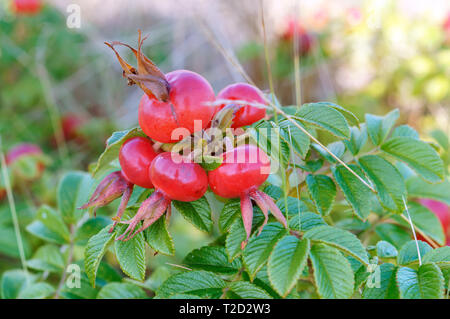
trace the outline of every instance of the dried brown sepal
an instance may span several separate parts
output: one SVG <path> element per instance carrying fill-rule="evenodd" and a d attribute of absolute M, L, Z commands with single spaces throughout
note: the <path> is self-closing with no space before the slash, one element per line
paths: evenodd
<path fill-rule="evenodd" d="M 160 101 L 167 102 L 169 97 L 170 86 L 165 76 L 151 60 L 142 53 L 142 45 L 147 37 L 142 38 L 140 29 L 139 31 L 138 50 L 135 49 L 129 45 L 116 41 L 110 43 L 106 42 L 104 43 L 114 51 L 123 70 L 123 76 L 127 78 L 129 85 L 137 84 L 148 96 L 156 98 Z M 114 48 L 117 45 L 121 45 L 130 49 L 134 54 L 137 60 L 137 69 L 132 66 L 125 61 Z"/>

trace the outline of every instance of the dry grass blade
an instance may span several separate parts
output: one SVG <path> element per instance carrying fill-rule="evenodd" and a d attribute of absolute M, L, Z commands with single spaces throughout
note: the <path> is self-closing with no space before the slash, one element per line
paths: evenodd
<path fill-rule="evenodd" d="M 21 262 L 24 273 L 28 274 L 24 249 L 22 238 L 20 230 L 18 218 L 11 185 L 9 176 L 8 174 L 6 161 L 4 153 L 2 149 L 1 135 L 0 138 L 0 159 L 1 169 L 7 195 L 9 205 L 13 222 L 14 229 Z"/>
<path fill-rule="evenodd" d="M 328 153 L 337 161 L 342 165 L 364 184 L 367 187 L 373 192 L 376 193 L 376 190 L 355 172 L 344 162 L 333 153 L 305 129 L 296 122 L 291 116 L 287 114 L 279 107 L 265 97 L 264 97 L 266 101 L 272 108 L 275 114 L 280 114 L 282 115 L 295 126 L 308 136 L 312 140 L 324 149 Z M 250 84 L 254 85 L 254 83 L 248 76 L 245 72 L 240 64 L 229 56 L 226 51 L 214 38 L 209 30 L 204 25 L 200 17 L 198 20 L 209 39 L 218 50 L 229 62 L 233 64 L 236 68 L 244 77 Z M 255 103 L 246 102 L 246 104 L 258 107 L 267 108 L 267 105 Z M 235 103 L 239 104 L 239 101 L 232 101 Z M 270 62 L 269 65 L 270 68 Z"/>
<path fill-rule="evenodd" d="M 416 235 L 416 231 L 428 242 L 430 243 L 433 248 L 439 248 L 440 246 L 433 240 L 422 231 L 415 226 L 412 221 L 409 212 L 405 198 L 404 199 L 404 196 L 402 197 L 405 209 L 407 213 L 408 217 L 405 217 L 402 213 L 401 217 L 410 224 L 416 244 L 418 252 L 419 260 L 420 264 L 421 262 L 421 258 L 419 249 L 418 245 L 418 241 Z"/>

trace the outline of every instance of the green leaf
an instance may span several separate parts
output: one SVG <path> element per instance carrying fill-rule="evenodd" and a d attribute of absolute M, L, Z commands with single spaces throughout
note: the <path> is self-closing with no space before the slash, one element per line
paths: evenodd
<path fill-rule="evenodd" d="M 245 267 L 248 271 L 250 278 L 253 279 L 258 271 L 262 268 L 267 261 L 274 247 L 280 238 L 286 234 L 286 229 L 279 223 L 267 223 L 261 233 L 257 236 L 252 236 L 244 250 L 243 255 L 243 260 Z"/>
<path fill-rule="evenodd" d="M 163 254 L 173 256 L 175 252 L 174 244 L 171 236 L 167 229 L 166 216 L 159 217 L 160 218 L 144 231 L 144 236 L 146 241 L 150 246 L 154 250 Z"/>
<path fill-rule="evenodd" d="M 406 137 L 410 137 L 415 139 L 419 139 L 419 135 L 417 131 L 408 125 L 401 125 L 397 127 L 396 127 L 393 132 L 392 137 L 402 137 L 400 136 Z"/>
<path fill-rule="evenodd" d="M 170 271 L 164 266 L 160 266 L 155 269 L 147 280 L 146 279 L 145 286 L 147 287 L 151 290 L 155 291 L 160 287 L 163 282 L 167 280 L 170 276 Z"/>
<path fill-rule="evenodd" d="M 26 229 L 28 232 L 41 239 L 50 242 L 58 244 L 65 244 L 66 240 L 57 233 L 54 232 L 48 228 L 41 222 L 37 220 L 27 226 Z"/>
<path fill-rule="evenodd" d="M 402 176 L 398 170 L 390 163 L 381 157 L 376 155 L 367 155 L 359 158 L 359 163 L 362 168 L 370 179 L 374 184 L 381 202 L 387 209 L 401 213 L 404 209 L 403 196 L 406 196 L 406 187 Z"/>
<path fill-rule="evenodd" d="M 19 295 L 21 291 L 27 287 L 35 282 L 36 276 L 33 275 L 22 270 L 15 269 L 13 270 L 8 270 L 3 273 L 0 283 L 1 291 L 1 299 L 16 299 Z"/>
<path fill-rule="evenodd" d="M 384 223 L 376 226 L 375 231 L 380 238 L 394 245 L 398 249 L 400 248 L 407 242 L 412 238 L 408 231 L 401 227 L 397 225 L 389 223 Z"/>
<path fill-rule="evenodd" d="M 296 113 L 297 118 L 301 121 L 306 123 L 311 124 L 319 128 L 327 131 L 338 137 L 346 139 L 350 138 L 350 130 L 347 121 L 343 115 L 338 111 L 336 109 L 323 104 L 317 103 L 309 103 L 303 105 Z"/>
<path fill-rule="evenodd" d="M 57 196 L 58 208 L 65 222 L 69 224 L 74 223 L 82 216 L 84 211 L 77 209 L 87 202 L 94 181 L 88 173 L 80 172 L 69 172 L 62 177 L 57 189 Z"/>
<path fill-rule="evenodd" d="M 54 287 L 47 283 L 43 282 L 38 282 L 40 283 L 34 283 L 29 285 L 25 288 L 21 290 L 17 298 L 20 299 L 43 299 L 52 296 L 55 292 L 55 291 Z"/>
<path fill-rule="evenodd" d="M 357 155 L 360 151 L 365 145 L 367 141 L 368 136 L 367 129 L 365 123 L 364 123 L 360 125 L 360 128 L 353 126 L 350 129 L 350 139 L 348 140 L 344 140 L 343 142 L 353 155 Z"/>
<path fill-rule="evenodd" d="M 298 238 L 292 235 L 287 235 L 278 242 L 275 247 L 269 258 L 268 265 L 268 273 L 271 284 L 280 295 L 284 297 L 289 293 L 299 279 L 303 269 L 306 264 L 310 247 L 308 239 L 299 240 Z"/>
<path fill-rule="evenodd" d="M 395 109 L 384 116 L 378 116 L 370 114 L 365 115 L 368 133 L 374 145 L 380 145 L 385 140 L 389 133 L 389 132 L 394 125 L 399 116 L 399 109 Z"/>
<path fill-rule="evenodd" d="M 177 274 L 172 276 L 164 282 L 156 292 L 156 296 L 159 298 L 168 298 L 176 294 L 188 294 L 197 295 L 204 298 L 210 297 L 211 298 L 218 298 L 222 294 L 222 290 L 226 287 L 226 283 L 220 277 L 213 273 L 205 271 L 190 271 Z"/>
<path fill-rule="evenodd" d="M 291 218 L 289 222 L 289 227 L 296 230 L 301 231 L 307 231 L 315 227 L 321 226 L 323 225 L 327 225 L 321 216 L 315 213 L 309 212 L 303 212 L 299 214 L 301 215 L 300 216 L 296 215 Z"/>
<path fill-rule="evenodd" d="M 229 261 L 224 247 L 210 246 L 205 246 L 199 249 L 196 249 L 189 253 L 185 258 L 183 262 L 185 264 L 190 268 L 198 270 L 203 270 L 210 271 L 215 273 L 228 274 L 233 274 L 238 272 L 242 266 L 240 260 L 241 259 L 236 259 L 230 263 Z"/>
<path fill-rule="evenodd" d="M 283 196 L 283 192 L 281 188 L 277 186 L 270 184 L 264 188 L 264 192 L 268 195 L 273 198 L 280 198 Z"/>
<path fill-rule="evenodd" d="M 360 219 L 365 220 L 370 213 L 370 204 L 372 196 L 371 190 L 365 185 L 355 176 L 343 166 L 340 165 L 333 169 L 333 174 L 336 181 L 341 188 L 343 192 L 345 197 L 351 205 L 353 209 L 356 214 Z M 364 175 L 360 168 L 358 166 L 350 164 L 349 167 L 361 177 L 365 180 Z"/>
<path fill-rule="evenodd" d="M 304 238 L 307 238 L 314 242 L 323 243 L 334 247 L 339 249 L 346 253 L 351 255 L 359 261 L 366 265 L 368 264 L 368 255 L 364 247 L 359 239 L 353 234 L 347 231 L 334 227 L 326 225 L 327 226 L 319 226 L 311 229 L 304 233 Z"/>
<path fill-rule="evenodd" d="M 434 299 L 443 298 L 444 288 L 444 283 L 443 276 L 439 268 L 434 263 L 430 263 L 426 264 L 422 264 L 417 271 L 407 267 L 400 268 L 397 273 L 397 281 L 401 297 L 405 299 Z"/>
<path fill-rule="evenodd" d="M 341 141 L 337 141 L 332 143 L 331 143 L 326 146 L 328 150 L 338 158 L 341 159 L 345 152 L 345 144 Z M 313 143 L 312 145 L 314 149 L 316 149 L 320 154 L 322 156 L 329 162 L 335 164 L 333 163 L 337 163 L 337 160 L 332 156 L 321 146 L 319 144 Z"/>
<path fill-rule="evenodd" d="M 263 121 L 254 129 L 250 129 L 250 132 L 255 140 L 256 140 L 257 144 L 265 153 L 269 155 L 272 160 L 272 163 L 279 163 L 284 168 L 288 162 L 291 155 L 291 151 L 288 142 L 283 135 L 281 135 L 282 130 L 272 121 Z"/>
<path fill-rule="evenodd" d="M 412 176 L 406 180 L 406 184 L 408 195 L 412 197 L 423 198 L 428 198 L 433 199 L 444 202 L 448 205 L 450 205 L 450 181 L 446 178 L 442 183 L 432 184 L 426 182 L 422 179 L 417 176 Z"/>
<path fill-rule="evenodd" d="M 434 263 L 438 266 L 443 269 L 450 269 L 450 246 L 447 246 L 443 247 L 439 247 L 439 248 L 428 251 L 423 258 L 423 262 L 425 263 L 429 263 L 433 262 Z"/>
<path fill-rule="evenodd" d="M 409 166 L 426 180 L 430 182 L 435 183 L 443 180 L 444 176 L 444 165 L 437 152 L 425 142 L 409 137 L 395 137 L 390 139 L 381 145 L 381 150 L 394 157 L 408 164 Z"/>
<path fill-rule="evenodd" d="M 310 194 L 319 213 L 323 216 L 328 215 L 334 202 L 336 195 L 336 187 L 332 179 L 325 175 L 315 175 L 309 174 L 306 179 L 307 186 Z"/>
<path fill-rule="evenodd" d="M 309 136 L 305 134 L 305 133 L 292 123 L 286 119 L 279 122 L 278 124 L 281 129 L 281 134 L 286 142 L 293 147 L 296 152 L 302 157 L 305 157 L 309 149 L 310 145 L 310 140 Z M 299 126 L 304 127 L 299 121 L 294 120 Z"/>
<path fill-rule="evenodd" d="M 222 163 L 222 157 L 217 156 L 203 155 L 202 160 L 199 164 L 200 164 L 203 169 L 207 171 L 211 171 L 217 169 Z"/>
<path fill-rule="evenodd" d="M 137 286 L 130 283 L 119 283 L 113 282 L 115 283 L 110 283 L 104 286 L 99 292 L 96 299 L 146 299 L 147 296 L 143 289 Z"/>
<path fill-rule="evenodd" d="M 353 294 L 354 284 L 354 276 L 349 261 L 335 248 L 321 244 L 313 244 L 310 251 L 310 256 L 314 271 L 314 278 L 318 293 L 321 298 L 332 299 L 344 299 L 348 298 Z"/>
<path fill-rule="evenodd" d="M 142 232 L 138 233 L 138 234 L 128 241 L 116 240 L 114 245 L 117 259 L 121 268 L 124 273 L 133 279 L 140 281 L 144 281 L 145 277 L 146 264 L 145 257 L 145 243 L 144 236 Z M 124 224 L 125 225 L 118 225 L 118 231 L 115 233 L 119 234 L 123 233 L 126 229 L 128 225 Z"/>
<path fill-rule="evenodd" d="M 413 223 L 416 227 L 441 245 L 445 245 L 445 235 L 443 230 L 442 225 L 438 217 L 432 212 L 427 208 L 415 202 L 409 202 L 408 204 L 410 217 Z M 398 219 L 398 221 L 406 226 L 410 225 L 406 221 Z M 403 215 L 407 216 L 406 214 Z"/>
<path fill-rule="evenodd" d="M 81 272 L 80 283 L 80 287 L 75 289 L 71 288 L 66 285 L 64 285 L 64 286 L 60 293 L 61 297 L 68 299 L 95 299 L 98 293 L 99 289 L 97 288 L 93 288 L 87 276 L 84 272 Z"/>
<path fill-rule="evenodd" d="M 45 225 L 47 229 L 61 236 L 66 242 L 70 242 L 70 233 L 68 228 L 59 214 L 49 206 L 43 205 L 38 209 L 37 214 L 37 219 Z"/>
<path fill-rule="evenodd" d="M 243 219 L 239 218 L 234 221 L 229 230 L 229 232 L 226 238 L 225 245 L 226 250 L 228 257 L 229 262 L 231 262 L 242 253 L 241 247 L 241 243 L 246 239 L 246 233 L 243 224 L 242 220 Z"/>
<path fill-rule="evenodd" d="M 448 152 L 450 147 L 450 141 L 447 133 L 439 129 L 436 129 L 432 131 L 431 130 L 430 134 L 439 144 L 444 150 L 446 152 Z"/>
<path fill-rule="evenodd" d="M 299 211 L 302 212 L 306 211 L 309 209 L 305 202 L 301 200 L 296 197 L 288 196 L 285 199 L 284 196 L 280 196 L 282 197 L 278 197 L 279 199 L 276 203 L 276 204 L 284 215 L 287 216 L 298 216 Z"/>
<path fill-rule="evenodd" d="M 190 202 L 172 201 L 175 208 L 182 214 L 184 218 L 190 222 L 199 229 L 206 232 L 210 232 L 212 228 L 213 224 L 211 217 L 211 209 L 207 200 L 204 196 L 198 200 Z"/>
<path fill-rule="evenodd" d="M 0 225 L 0 253 L 14 258 L 20 258 L 20 255 L 17 240 L 16 234 L 14 229 L 12 226 Z M 28 258 L 31 256 L 32 251 L 32 247 L 29 240 L 28 240 L 27 236 L 22 236 L 22 242 L 24 250 L 25 257 Z"/>
<path fill-rule="evenodd" d="M 383 258 L 392 258 L 397 257 L 398 253 L 397 249 L 393 245 L 388 242 L 382 240 L 382 241 L 377 242 L 376 247 L 376 249 L 378 257 Z"/>
<path fill-rule="evenodd" d="M 61 253 L 58 247 L 51 244 L 46 245 L 42 246 L 37 250 L 32 259 L 27 261 L 27 266 L 33 269 L 43 271 L 55 272 L 59 273 L 63 270 L 65 265 L 64 258 Z"/>
<path fill-rule="evenodd" d="M 219 226 L 222 232 L 224 232 L 228 230 L 231 226 L 237 217 L 241 215 L 240 200 L 241 199 L 233 199 L 231 200 L 225 204 L 220 214 L 219 221 Z"/>
<path fill-rule="evenodd" d="M 354 125 L 358 125 L 359 121 L 359 119 L 350 111 L 346 109 L 341 106 L 334 103 L 328 102 L 316 102 L 310 104 L 320 105 L 324 105 L 333 108 L 341 113 L 348 121 L 350 123 Z"/>
<path fill-rule="evenodd" d="M 92 173 L 93 176 L 96 176 L 99 171 L 110 163 L 114 160 L 118 158 L 119 152 L 121 147 L 124 142 L 130 138 L 138 136 L 146 137 L 140 128 L 133 128 L 126 130 L 122 131 L 114 132 L 111 136 L 107 141 L 107 145 L 105 150 L 100 156 L 94 169 Z"/>
<path fill-rule="evenodd" d="M 259 287 L 260 287 L 266 291 L 269 295 L 276 299 L 281 299 L 281 297 L 273 288 L 270 282 L 269 277 L 267 270 L 267 266 L 264 266 L 256 275 L 256 276 L 252 282 Z M 246 274 L 245 272 L 244 275 Z"/>
<path fill-rule="evenodd" d="M 88 277 L 90 281 L 91 285 L 95 287 L 95 281 L 97 272 L 100 262 L 108 247 L 112 242 L 114 238 L 114 233 L 109 233 L 110 226 L 107 226 L 95 235 L 90 238 L 86 246 L 84 254 L 84 260 L 85 270 Z"/>
<path fill-rule="evenodd" d="M 407 243 L 401 248 L 397 257 L 397 261 L 399 265 L 407 265 L 416 262 L 418 262 L 419 258 L 418 257 L 418 253 L 416 243 L 413 239 Z M 428 252 L 432 250 L 432 247 L 430 246 L 425 242 L 418 240 L 417 242 L 419 247 L 420 255 L 423 256 Z"/>
<path fill-rule="evenodd" d="M 227 293 L 230 299 L 272 299 L 270 295 L 265 291 L 257 286 L 249 282 L 245 281 L 236 281 L 238 282 L 233 282 L 229 285 L 229 289 Z"/>
<path fill-rule="evenodd" d="M 396 282 L 396 277 L 398 268 L 394 265 L 389 263 L 385 263 L 379 266 L 379 282 L 377 282 L 377 278 L 375 278 L 375 282 L 373 287 L 370 287 L 366 284 L 364 288 L 362 296 L 366 299 L 399 299 L 399 293 L 398 288 Z M 378 274 L 374 274 L 375 276 Z"/>
<path fill-rule="evenodd" d="M 102 229 L 109 225 L 111 226 L 111 219 L 103 216 L 97 216 L 97 217 L 86 220 L 77 230 L 75 234 L 75 240 L 78 245 L 85 245 L 91 237 L 98 233 Z"/>

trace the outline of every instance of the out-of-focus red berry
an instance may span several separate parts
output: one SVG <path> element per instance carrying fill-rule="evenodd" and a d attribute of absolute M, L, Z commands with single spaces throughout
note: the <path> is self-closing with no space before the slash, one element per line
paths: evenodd
<path fill-rule="evenodd" d="M 295 36 L 297 36 L 298 46 L 298 50 L 299 54 L 303 56 L 309 53 L 312 48 L 314 44 L 314 40 L 312 35 L 302 26 L 300 22 L 292 18 L 288 20 L 287 26 L 284 32 L 282 33 L 281 38 L 283 41 L 290 42 L 295 42 Z"/>
<path fill-rule="evenodd" d="M 12 3 L 12 10 L 17 14 L 33 15 L 39 13 L 42 7 L 42 4 L 40 0 L 13 0 Z"/>
<path fill-rule="evenodd" d="M 76 115 L 76 114 L 69 113 L 67 114 L 66 114 L 62 117 L 61 122 L 63 133 L 65 140 L 73 140 L 77 139 L 81 137 L 80 131 L 80 127 L 85 123 L 84 119 Z"/>

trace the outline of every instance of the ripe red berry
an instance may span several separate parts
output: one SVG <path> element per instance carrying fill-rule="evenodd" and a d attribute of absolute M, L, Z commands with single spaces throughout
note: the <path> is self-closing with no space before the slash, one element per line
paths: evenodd
<path fill-rule="evenodd" d="M 139 122 L 140 126 L 146 135 L 159 142 L 164 143 L 176 142 L 182 139 L 182 136 L 176 136 L 172 137 L 172 132 L 177 128 L 186 128 L 190 134 L 194 132 L 194 120 L 201 120 L 198 130 L 206 128 L 210 122 L 215 111 L 215 107 L 205 105 L 205 103 L 214 101 L 215 97 L 212 87 L 201 75 L 187 70 L 176 70 L 165 75 L 170 88 L 168 101 L 164 102 L 148 95 L 144 94 L 140 102 L 139 109 Z"/>
<path fill-rule="evenodd" d="M 121 240 L 128 240 L 134 237 L 138 233 L 144 230 L 150 226 L 163 215 L 167 210 L 170 215 L 171 200 L 175 200 L 188 202 L 197 200 L 203 196 L 207 189 L 208 185 L 208 181 L 207 174 L 199 164 L 190 162 L 177 162 L 173 160 L 172 153 L 166 152 L 158 155 L 153 161 L 150 167 L 150 176 L 155 188 L 155 192 L 148 198 L 144 201 L 136 214 L 132 219 L 122 223 L 130 224 L 125 232 L 116 239 Z M 140 220 L 143 224 L 138 230 L 134 231 Z"/>
<path fill-rule="evenodd" d="M 257 88 L 251 85 L 244 83 L 236 83 L 226 87 L 220 91 L 217 97 L 218 99 L 235 100 L 241 100 L 260 104 L 267 105 L 267 103 L 263 97 L 263 93 Z M 248 105 L 244 105 L 237 111 L 233 120 L 231 127 L 236 128 L 252 124 L 264 118 L 266 114 L 266 110 L 263 108 Z M 226 105 L 222 105 L 217 109 L 221 109 Z"/>
<path fill-rule="evenodd" d="M 243 145 L 228 151 L 222 155 L 223 159 L 222 163 L 217 169 L 210 171 L 208 177 L 211 190 L 217 195 L 228 198 L 240 197 L 242 217 L 247 236 L 246 240 L 241 245 L 242 249 L 245 246 L 250 236 L 252 227 L 253 211 L 251 200 L 254 200 L 261 209 L 265 217 L 265 220 L 259 231 L 261 231 L 268 219 L 268 210 L 272 213 L 278 221 L 287 226 L 286 218 L 275 204 L 271 197 L 257 189 L 268 177 L 270 169 L 270 161 L 268 156 L 260 149 L 256 146 L 252 145 Z"/>
<path fill-rule="evenodd" d="M 42 4 L 40 0 L 13 0 L 12 5 L 12 10 L 17 14 L 26 14 L 30 15 L 38 13 L 41 9 L 42 8 Z"/>
<path fill-rule="evenodd" d="M 209 183 L 211 188 L 214 193 L 222 197 L 229 198 L 233 198 L 238 197 L 252 189 L 259 187 L 268 178 L 270 169 L 270 160 L 264 152 L 256 146 L 252 145 L 241 145 L 223 154 L 223 163 L 216 169 L 209 172 Z"/>
<path fill-rule="evenodd" d="M 206 173 L 198 163 L 186 162 L 176 163 L 172 158 L 172 154 L 168 152 L 164 152 L 156 157 L 150 168 L 150 175 L 156 189 L 160 190 L 168 197 L 175 200 L 188 202 L 197 200 L 203 196 L 207 189 L 208 185 L 208 178 Z"/>
<path fill-rule="evenodd" d="M 153 185 L 149 175 L 149 168 L 152 162 L 157 155 L 153 148 L 151 141 L 149 139 L 142 137 L 134 137 L 127 140 L 121 147 L 119 154 L 119 161 L 122 169 L 122 173 L 127 180 L 132 183 L 145 188 L 153 188 Z"/>

